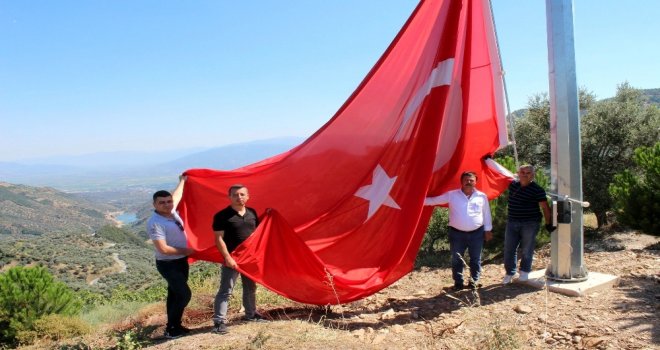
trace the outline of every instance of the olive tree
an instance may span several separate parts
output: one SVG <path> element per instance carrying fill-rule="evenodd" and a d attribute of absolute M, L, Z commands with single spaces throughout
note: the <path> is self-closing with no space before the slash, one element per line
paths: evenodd
<path fill-rule="evenodd" d="M 660 236 L 660 141 L 652 147 L 640 147 L 635 150 L 634 160 L 637 166 L 632 169 L 626 169 L 615 176 L 614 181 L 608 188 L 614 200 L 617 218 L 620 222 L 634 228 L 640 229 L 650 234 Z"/>
<path fill-rule="evenodd" d="M 639 90 L 632 88 L 627 82 L 618 86 L 617 92 L 614 98 L 597 102 L 583 117 L 581 130 L 582 138 L 582 167 L 584 198 L 591 203 L 591 209 L 596 216 L 599 228 L 608 223 L 607 212 L 613 208 L 614 201 L 607 189 L 613 181 L 615 175 L 620 171 L 634 166 L 633 154 L 635 149 L 642 146 L 651 147 L 660 137 L 660 111 L 657 106 L 647 103 Z"/>
<path fill-rule="evenodd" d="M 542 169 L 549 169 L 550 165 L 551 142 L 550 141 L 550 102 L 547 93 L 532 95 L 528 100 L 527 108 L 522 113 L 519 117 L 515 118 L 514 125 L 515 125 L 514 134 L 519 158 L 522 163 L 528 163 Z M 579 102 L 580 112 L 584 113 L 595 104 L 595 96 L 584 88 L 579 90 Z M 512 149 L 506 149 L 501 155 L 512 155 Z"/>
<path fill-rule="evenodd" d="M 582 168 L 584 198 L 591 203 L 591 209 L 596 216 L 599 227 L 607 223 L 607 212 L 613 208 L 613 201 L 608 191 L 608 186 L 613 180 L 616 173 L 633 165 L 632 155 L 635 148 L 642 146 L 652 146 L 660 137 L 660 114 L 657 106 L 648 102 L 640 90 L 632 88 L 628 83 L 619 84 L 615 98 L 596 101 L 593 94 L 584 89 L 580 89 L 579 98 L 581 121 Z M 550 165 L 550 104 L 547 94 L 537 94 L 529 99 L 527 110 L 516 120 L 515 135 L 520 162 L 532 164 L 547 171 Z"/>

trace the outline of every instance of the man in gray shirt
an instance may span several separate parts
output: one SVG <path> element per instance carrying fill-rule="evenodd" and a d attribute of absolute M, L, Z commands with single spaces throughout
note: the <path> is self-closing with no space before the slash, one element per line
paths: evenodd
<path fill-rule="evenodd" d="M 186 236 L 181 219 L 174 210 L 176 203 L 169 191 L 160 190 L 153 194 L 153 205 L 155 209 L 153 214 L 147 223 L 147 233 L 154 244 L 157 270 L 168 283 L 168 291 L 166 305 L 168 320 L 165 332 L 165 338 L 177 338 L 188 333 L 190 330 L 182 326 L 181 321 L 184 310 L 191 298 L 191 291 L 187 283 L 189 272 L 187 256 L 192 253 L 192 249 L 188 248 Z M 183 184 L 183 180 L 174 192 L 179 199 Z"/>

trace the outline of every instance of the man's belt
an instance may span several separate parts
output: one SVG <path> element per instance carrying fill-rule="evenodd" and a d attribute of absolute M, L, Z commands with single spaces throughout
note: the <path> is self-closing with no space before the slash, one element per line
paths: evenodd
<path fill-rule="evenodd" d="M 469 233 L 474 233 L 480 231 L 483 227 L 483 225 L 478 228 L 474 230 L 470 231 L 465 231 L 457 229 L 451 226 L 449 226 L 449 228 L 455 231 L 462 233 L 471 234 Z"/>

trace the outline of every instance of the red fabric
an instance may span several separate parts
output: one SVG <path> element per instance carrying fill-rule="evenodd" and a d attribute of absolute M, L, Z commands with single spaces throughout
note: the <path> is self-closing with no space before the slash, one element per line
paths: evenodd
<path fill-rule="evenodd" d="M 239 265 L 239 270 L 275 292 L 299 302 L 322 305 L 350 302 L 372 294 L 396 281 L 411 270 L 433 208 L 423 206 L 424 199 L 458 187 L 460 173 L 467 170 L 477 171 L 479 177 L 478 188 L 493 198 L 505 189 L 509 179 L 487 167 L 482 158 L 502 146 L 503 105 L 497 53 L 494 43 L 489 6 L 486 0 L 423 0 L 386 52 L 354 93 L 329 122 L 301 145 L 283 154 L 231 171 L 188 169 L 183 197 L 178 209 L 185 222 L 190 245 L 198 251 L 193 258 L 211 261 L 223 261 L 214 244 L 212 216 L 228 205 L 227 188 L 238 182 L 248 187 L 251 197 L 249 205 L 262 212 L 267 208 L 273 208 L 250 238 L 232 253 Z"/>

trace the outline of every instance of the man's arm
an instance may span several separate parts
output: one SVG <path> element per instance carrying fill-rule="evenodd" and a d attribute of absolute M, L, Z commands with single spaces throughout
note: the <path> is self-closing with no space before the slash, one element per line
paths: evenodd
<path fill-rule="evenodd" d="M 225 262 L 224 265 L 230 268 L 235 269 L 237 265 L 234 259 L 233 259 L 228 251 L 226 244 L 223 239 L 224 235 L 224 231 L 214 231 L 215 237 L 215 243 L 217 248 L 224 259 Z"/>
<path fill-rule="evenodd" d="M 156 250 L 160 253 L 166 255 L 189 255 L 194 251 L 190 248 L 183 248 L 175 247 L 168 245 L 164 239 L 151 240 L 152 241 Z"/>
<path fill-rule="evenodd" d="M 449 201 L 449 192 L 446 192 L 438 196 L 432 197 L 427 197 L 424 202 L 425 207 L 426 206 L 431 206 L 436 205 L 447 204 Z"/>
<path fill-rule="evenodd" d="M 551 210 L 546 199 L 543 201 L 539 202 L 540 207 L 541 207 L 546 225 L 550 224 L 551 225 L 553 223 L 551 215 Z"/>
<path fill-rule="evenodd" d="M 179 181 L 180 180 L 176 188 L 172 191 L 172 195 L 174 207 L 174 209 L 172 210 L 176 211 L 176 209 L 182 197 L 185 183 L 187 176 L 182 175 L 180 176 L 179 177 Z"/>
<path fill-rule="evenodd" d="M 547 201 L 548 200 L 544 200 L 539 202 L 539 204 L 542 210 L 544 217 L 545 223 L 545 227 L 548 232 L 552 232 L 557 228 L 553 225 L 553 221 L 551 215 L 551 210 Z"/>

